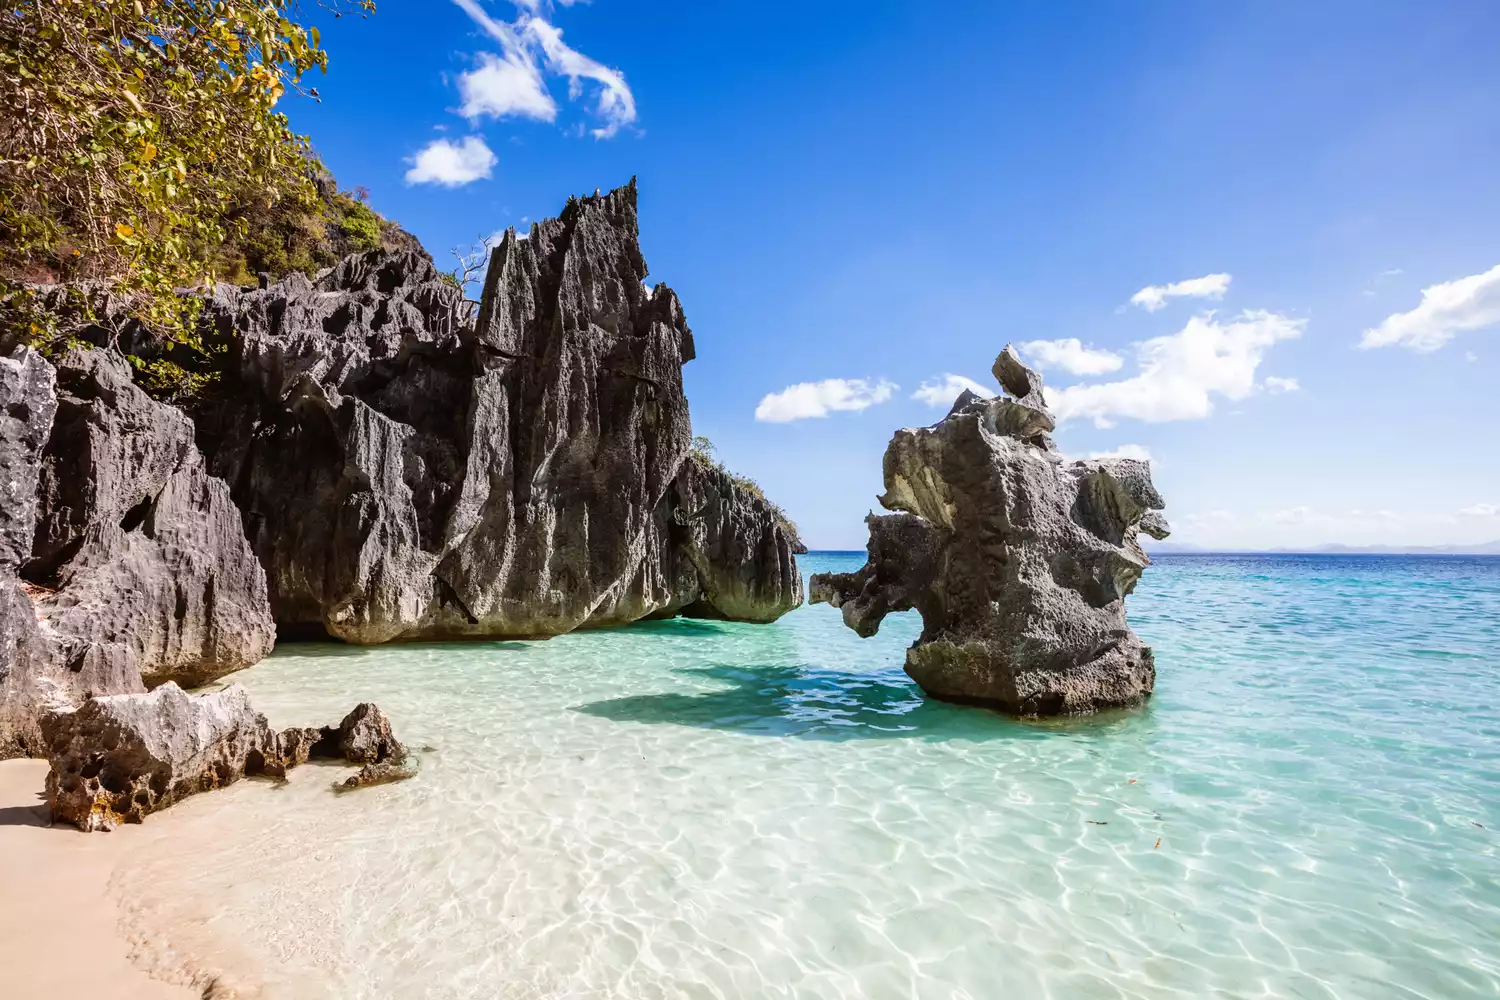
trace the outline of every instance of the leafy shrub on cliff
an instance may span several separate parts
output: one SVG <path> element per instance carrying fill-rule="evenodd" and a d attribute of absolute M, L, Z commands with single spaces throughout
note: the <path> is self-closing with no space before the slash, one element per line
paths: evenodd
<path fill-rule="evenodd" d="M 367 206 L 368 193 L 361 187 L 351 192 L 339 192 L 330 176 L 314 163 L 309 165 L 320 172 L 315 182 L 316 196 L 313 200 L 283 199 L 267 209 L 239 208 L 230 215 L 234 222 L 243 222 L 242 233 L 232 232 L 213 256 L 213 272 L 217 278 L 237 284 L 252 284 L 262 271 L 278 278 L 295 271 L 311 274 L 334 264 L 346 254 L 376 249 L 396 250 L 421 249 L 415 238 Z"/>
<path fill-rule="evenodd" d="M 105 278 L 136 298 L 140 318 L 175 339 L 192 343 L 193 311 L 172 289 L 209 278 L 237 239 L 246 241 L 237 255 L 249 266 L 277 258 L 270 247 L 291 247 L 285 265 L 301 262 L 294 249 L 314 239 L 320 198 L 307 139 L 294 133 L 276 105 L 311 69 L 327 69 L 317 30 L 294 24 L 292 0 L 0 0 L 0 229 L 0 294 L 9 310 L 24 311 L 23 282 Z M 371 225 L 363 206 L 347 210 L 355 240 L 369 242 Z M 257 211 L 286 228 L 279 245 L 264 230 L 256 242 Z M 326 0 L 329 5 L 372 12 L 374 0 Z"/>

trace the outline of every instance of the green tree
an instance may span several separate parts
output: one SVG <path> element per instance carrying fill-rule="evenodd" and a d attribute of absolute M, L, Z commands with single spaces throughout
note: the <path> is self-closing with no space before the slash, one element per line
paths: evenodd
<path fill-rule="evenodd" d="M 172 290 L 209 278 L 227 240 L 248 230 L 243 203 L 252 197 L 264 206 L 290 201 L 311 204 L 317 197 L 307 139 L 294 133 L 276 105 L 288 90 L 301 90 L 305 73 L 328 66 L 316 29 L 294 23 L 295 4 L 286 0 L 0 0 L 0 233 L 0 294 L 14 310 L 26 293 L 22 282 L 106 278 L 137 298 L 137 315 L 172 338 L 191 341 L 191 304 Z M 373 12 L 374 0 L 333 0 L 344 9 Z"/>

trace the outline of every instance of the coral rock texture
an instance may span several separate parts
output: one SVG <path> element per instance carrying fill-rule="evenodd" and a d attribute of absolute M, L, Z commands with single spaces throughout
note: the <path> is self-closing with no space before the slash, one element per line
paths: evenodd
<path fill-rule="evenodd" d="M 93 697 L 76 709 L 60 709 L 44 716 L 41 724 L 51 765 L 46 787 L 54 820 L 72 823 L 85 831 L 110 830 L 122 823 L 140 823 L 147 814 L 164 809 L 188 796 L 231 784 L 248 775 L 278 777 L 312 757 L 340 758 L 366 767 L 350 781 L 374 785 L 414 775 L 406 749 L 394 737 L 387 717 L 375 704 L 361 704 L 337 726 L 272 731 L 265 717 L 255 711 L 245 690 L 237 684 L 209 694 L 190 695 L 170 681 L 147 693 Z"/>

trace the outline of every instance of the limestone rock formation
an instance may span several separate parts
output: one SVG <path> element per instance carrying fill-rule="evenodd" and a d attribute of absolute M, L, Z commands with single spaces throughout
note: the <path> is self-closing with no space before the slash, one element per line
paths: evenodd
<path fill-rule="evenodd" d="M 0 358 L 0 759 L 40 751 L 41 737 L 37 722 L 43 705 L 58 695 L 57 689 L 67 683 L 66 671 L 58 669 L 51 644 L 43 632 L 31 601 L 16 575 L 21 563 L 29 558 L 37 511 L 35 496 L 42 452 L 45 448 L 56 409 L 55 376 L 51 365 L 29 348 L 19 348 Z"/>
<path fill-rule="evenodd" d="M 67 821 L 86 831 L 109 830 L 122 823 L 136 823 L 190 795 L 229 785 L 248 775 L 285 776 L 286 771 L 316 756 L 340 758 L 366 767 L 352 780 L 363 786 L 414 775 L 407 751 L 392 735 L 388 718 L 373 704 L 361 704 L 337 726 L 273 732 L 264 716 L 255 711 L 245 690 L 237 684 L 209 694 L 190 695 L 170 681 L 147 693 L 90 698 L 81 707 L 50 712 L 41 721 L 51 766 L 46 788 L 55 821 Z"/>
<path fill-rule="evenodd" d="M 37 611 L 76 657 L 97 657 L 115 664 L 111 673 L 134 674 L 148 687 L 171 679 L 194 687 L 260 661 L 276 640 L 262 570 L 247 542 L 227 485 L 209 475 L 194 442 L 194 425 L 179 409 L 152 400 L 133 383 L 129 367 L 119 354 L 100 349 L 70 352 L 58 365 L 58 410 L 43 458 L 38 489 L 39 515 L 30 559 L 21 572 L 48 591 L 37 603 Z"/>
<path fill-rule="evenodd" d="M 408 751 L 393 735 L 390 719 L 373 703 L 361 703 L 344 718 L 337 727 L 325 731 L 328 744 L 345 760 L 351 763 L 370 765 L 395 760 L 405 760 Z"/>
<path fill-rule="evenodd" d="M 724 471 L 691 456 L 681 467 L 672 488 L 671 548 L 678 554 L 679 570 L 674 605 L 688 599 L 681 611 L 689 616 L 759 622 L 773 621 L 787 609 L 803 603 L 802 579 L 793 554 L 806 551 L 794 529 L 777 510 Z"/>
<path fill-rule="evenodd" d="M 255 663 L 281 638 L 334 637 L 357 643 L 476 636 L 540 636 L 679 613 L 765 623 L 802 602 L 795 530 L 754 487 L 688 461 L 690 426 L 681 375 L 695 348 L 678 299 L 665 285 L 645 288 L 633 183 L 607 195 L 571 200 L 563 213 L 495 246 L 478 311 L 420 249 L 352 255 L 313 279 L 299 273 L 250 291 L 221 284 L 201 295 L 208 387 L 183 411 L 141 391 L 123 354 L 197 363 L 130 318 L 130 302 L 100 282 L 81 289 L 37 288 L 38 302 L 66 323 L 76 347 L 54 363 L 15 345 L 22 331 L 0 331 L 0 757 L 42 750 L 38 718 L 45 706 L 143 690 L 171 680 L 194 687 Z M 293 758 L 323 737 L 293 740 Z"/>
<path fill-rule="evenodd" d="M 255 712 L 244 689 L 237 684 L 211 694 L 190 696 L 170 681 L 147 694 L 119 695 L 91 698 L 79 708 L 45 715 L 42 724 L 52 766 L 46 786 L 54 821 L 67 821 L 87 831 L 112 829 L 120 823 L 138 823 L 150 812 L 158 811 L 190 795 L 225 786 L 258 769 L 274 739 L 264 717 Z"/>
<path fill-rule="evenodd" d="M 1150 561 L 1137 542 L 1138 531 L 1164 538 L 1168 531 L 1146 462 L 1123 459 L 1066 461 L 1051 442 L 1054 419 L 1046 408 L 1041 379 L 1007 347 L 996 361 L 994 375 L 1011 398 L 984 399 L 966 391 L 946 418 L 930 427 L 898 430 L 885 453 L 882 505 L 894 514 L 869 516 L 868 563 L 855 573 L 814 575 L 810 600 L 841 607 L 845 623 L 863 636 L 874 635 L 886 613 L 916 608 L 923 618 L 923 633 L 906 654 L 906 671 L 930 696 L 987 705 L 1020 715 L 1072 714 L 1140 703 L 1152 693 L 1155 675 L 1152 653 L 1126 624 L 1123 602 Z"/>
<path fill-rule="evenodd" d="M 527 239 L 509 231 L 493 250 L 478 315 L 423 255 L 374 252 L 347 260 L 314 282 L 296 275 L 260 291 L 220 290 L 208 305 L 216 336 L 232 357 L 224 385 L 194 416 L 214 473 L 232 484 L 251 542 L 267 570 L 272 607 L 284 635 L 332 636 L 357 643 L 468 636 L 544 636 L 693 609 L 718 616 L 768 622 L 801 602 L 788 533 L 761 530 L 773 511 L 760 497 L 739 497 L 738 514 L 682 532 L 678 494 L 701 500 L 701 484 L 682 479 L 691 431 L 680 371 L 695 349 L 677 297 L 664 285 L 645 288 L 633 183 L 607 195 L 571 200 L 560 217 L 533 226 Z"/>
<path fill-rule="evenodd" d="M 49 703 L 76 704 L 91 694 L 127 694 L 170 679 L 197 685 L 252 664 L 269 652 L 275 637 L 263 571 L 244 537 L 242 523 L 225 484 L 209 476 L 194 442 L 194 426 L 181 411 L 147 397 L 133 382 L 129 367 L 120 354 L 104 349 L 75 349 L 53 365 L 25 347 L 0 363 L 0 469 L 7 493 L 0 517 L 0 757 L 41 752 L 39 717 Z"/>

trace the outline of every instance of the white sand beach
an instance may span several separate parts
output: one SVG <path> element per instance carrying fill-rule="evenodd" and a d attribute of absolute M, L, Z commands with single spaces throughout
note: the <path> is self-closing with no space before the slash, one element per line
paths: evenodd
<path fill-rule="evenodd" d="M 49 766 L 42 760 L 0 760 L 0 927 L 0 993 L 10 1000 L 39 1000 L 106 995 L 124 1000 L 192 1000 L 203 995 L 202 989 L 160 981 L 130 962 L 131 944 L 120 929 L 116 905 L 108 890 L 109 877 L 134 838 L 155 835 L 147 827 L 129 828 L 106 834 L 86 835 L 70 827 L 49 825 L 49 810 L 41 795 Z"/>

